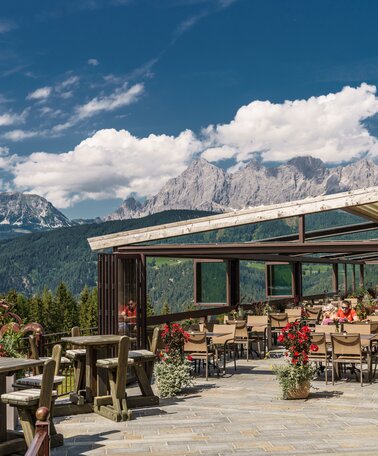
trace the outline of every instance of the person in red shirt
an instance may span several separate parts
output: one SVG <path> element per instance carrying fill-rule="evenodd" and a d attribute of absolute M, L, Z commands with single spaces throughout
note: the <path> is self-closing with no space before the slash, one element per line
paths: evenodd
<path fill-rule="evenodd" d="M 127 333 L 133 329 L 136 324 L 136 304 L 134 300 L 130 299 L 127 304 L 119 308 L 119 331 L 122 333 Z"/>
<path fill-rule="evenodd" d="M 351 308 L 350 302 L 346 300 L 343 300 L 336 314 L 336 318 L 340 321 L 350 321 L 348 322 L 358 321 L 359 319 L 357 315 L 355 310 Z"/>

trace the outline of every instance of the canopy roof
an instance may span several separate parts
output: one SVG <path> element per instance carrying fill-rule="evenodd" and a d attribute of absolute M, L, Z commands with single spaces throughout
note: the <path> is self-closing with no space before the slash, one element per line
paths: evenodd
<path fill-rule="evenodd" d="M 343 210 L 367 219 L 372 222 L 378 223 L 378 187 L 372 187 L 336 194 L 322 196 L 267 206 L 261 206 L 189 220 L 160 225 L 95 237 L 88 239 L 91 249 L 96 250 L 126 246 L 146 242 L 227 228 L 262 222 L 335 210 Z M 377 228 L 370 224 L 370 229 Z"/>

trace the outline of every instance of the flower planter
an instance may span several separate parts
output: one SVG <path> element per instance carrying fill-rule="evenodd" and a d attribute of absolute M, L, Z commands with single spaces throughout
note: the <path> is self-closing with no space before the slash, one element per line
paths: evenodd
<path fill-rule="evenodd" d="M 297 389 L 292 390 L 288 391 L 286 395 L 286 399 L 305 399 L 309 396 L 310 390 L 310 381 L 306 381 Z"/>

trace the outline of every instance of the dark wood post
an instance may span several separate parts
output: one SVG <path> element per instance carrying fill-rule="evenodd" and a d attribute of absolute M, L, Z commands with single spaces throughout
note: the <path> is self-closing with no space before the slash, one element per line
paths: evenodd
<path fill-rule="evenodd" d="M 194 266 L 193 264 L 194 270 L 194 304 L 201 303 L 202 301 L 202 280 L 201 276 L 202 272 L 202 267 L 201 269 L 202 264 L 201 262 L 194 260 Z"/>
<path fill-rule="evenodd" d="M 147 348 L 148 345 L 147 340 L 147 288 L 146 284 L 147 280 L 146 275 L 147 271 L 146 264 L 146 259 L 145 255 L 140 255 L 140 259 L 138 261 L 139 265 L 138 284 L 138 289 L 139 301 L 137 309 L 138 335 L 137 335 L 139 348 Z"/>
<path fill-rule="evenodd" d="M 293 280 L 293 289 L 294 299 L 296 304 L 300 302 L 301 301 L 303 292 L 302 291 L 302 263 L 298 262 L 294 262 L 296 263 L 293 263 L 293 272 L 292 276 Z"/>
<path fill-rule="evenodd" d="M 304 215 L 300 215 L 298 218 L 298 232 L 299 242 L 304 243 L 305 241 L 305 217 Z"/>
<path fill-rule="evenodd" d="M 332 290 L 335 294 L 338 293 L 339 288 L 338 273 L 338 265 L 339 264 L 335 263 L 333 264 L 332 265 Z"/>
<path fill-rule="evenodd" d="M 227 293 L 227 304 L 230 306 L 237 306 L 240 302 L 240 273 L 239 266 L 240 268 L 239 260 L 227 260 L 227 288 L 226 286 Z"/>

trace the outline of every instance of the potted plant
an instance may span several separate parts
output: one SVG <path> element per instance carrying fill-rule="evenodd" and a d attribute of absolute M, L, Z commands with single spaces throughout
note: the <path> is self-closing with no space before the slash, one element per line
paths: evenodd
<path fill-rule="evenodd" d="M 191 375 L 192 368 L 191 363 L 191 359 L 184 357 L 184 343 L 188 340 L 189 336 L 179 324 L 166 324 L 161 336 L 165 347 L 164 352 L 160 354 L 159 362 L 155 363 L 154 372 L 157 388 L 161 397 L 170 397 L 175 396 L 181 392 L 183 388 L 192 386 L 193 382 Z"/>
<path fill-rule="evenodd" d="M 318 350 L 317 345 L 311 343 L 309 335 L 311 329 L 306 325 L 302 325 L 298 322 L 288 324 L 283 328 L 281 333 L 278 337 L 278 342 L 282 343 L 286 349 L 285 356 L 287 362 L 283 365 L 275 366 L 273 369 L 275 373 L 282 390 L 283 399 L 303 399 L 308 397 L 310 390 L 311 382 L 316 370 L 309 362 L 309 352 Z"/>

